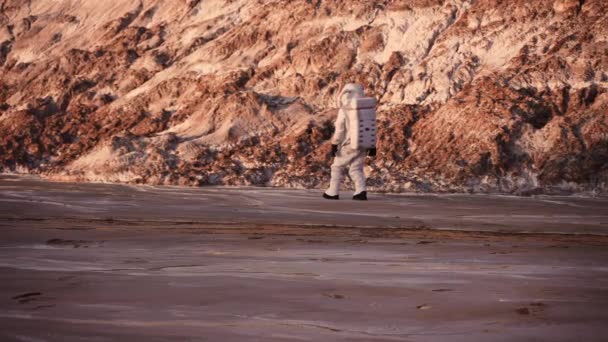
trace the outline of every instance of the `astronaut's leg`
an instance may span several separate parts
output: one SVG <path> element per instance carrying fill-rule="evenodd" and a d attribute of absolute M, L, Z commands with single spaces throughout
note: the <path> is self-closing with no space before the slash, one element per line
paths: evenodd
<path fill-rule="evenodd" d="M 358 156 L 358 151 L 353 150 L 347 147 L 343 147 L 338 151 L 336 156 L 331 167 L 331 176 L 330 185 L 325 194 L 332 196 L 337 196 L 339 192 L 340 185 L 343 179 L 345 170 L 354 158 Z"/>
<path fill-rule="evenodd" d="M 355 194 L 360 194 L 366 191 L 366 179 L 364 173 L 365 156 L 366 156 L 365 152 L 359 150 L 356 157 L 352 159 L 352 161 L 349 166 L 349 173 L 350 177 L 354 183 L 355 187 Z"/>

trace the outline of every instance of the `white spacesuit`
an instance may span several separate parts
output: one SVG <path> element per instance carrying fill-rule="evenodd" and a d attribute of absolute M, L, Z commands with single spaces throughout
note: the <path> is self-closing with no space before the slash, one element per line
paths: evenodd
<path fill-rule="evenodd" d="M 363 86 L 356 84 L 347 84 L 340 93 L 338 99 L 339 109 L 337 118 L 335 124 L 335 132 L 332 138 L 332 153 L 335 158 L 331 167 L 331 178 L 330 185 L 322 197 L 329 199 L 339 199 L 339 190 L 340 184 L 343 179 L 345 169 L 348 168 L 349 175 L 355 186 L 355 194 L 352 199 L 359 200 L 367 200 L 366 185 L 366 181 L 363 169 L 366 155 L 375 156 L 375 148 L 369 149 L 353 149 L 350 143 L 351 135 L 349 131 L 350 127 L 349 117 L 346 112 L 346 105 L 351 99 L 364 97 Z"/>

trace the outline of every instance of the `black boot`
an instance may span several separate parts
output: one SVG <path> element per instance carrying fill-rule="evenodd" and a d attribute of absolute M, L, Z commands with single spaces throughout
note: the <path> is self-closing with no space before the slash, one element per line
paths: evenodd
<path fill-rule="evenodd" d="M 333 200 L 339 200 L 339 195 L 332 196 L 328 195 L 325 193 L 324 192 L 323 197 L 324 199 Z"/>
<path fill-rule="evenodd" d="M 366 191 L 362 191 L 362 192 L 353 196 L 353 200 L 359 200 L 366 201 L 367 199 L 367 193 Z"/>

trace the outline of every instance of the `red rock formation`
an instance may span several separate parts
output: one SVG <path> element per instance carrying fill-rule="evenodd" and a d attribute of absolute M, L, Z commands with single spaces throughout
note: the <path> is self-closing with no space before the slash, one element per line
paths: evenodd
<path fill-rule="evenodd" d="M 608 135 L 608 3 L 600 0 L 574 1 L 379 1 L 253 1 L 237 0 L 173 1 L 143 0 L 136 3 L 84 0 L 74 5 L 71 1 L 5 0 L 0 3 L 0 164 L 5 171 L 33 172 L 56 179 L 161 184 L 203 185 L 207 184 L 321 187 L 328 183 L 329 147 L 336 93 L 347 82 L 361 82 L 379 101 L 379 154 L 368 166 L 369 184 L 378 191 L 496 191 L 520 193 L 587 191 L 607 191 Z"/>

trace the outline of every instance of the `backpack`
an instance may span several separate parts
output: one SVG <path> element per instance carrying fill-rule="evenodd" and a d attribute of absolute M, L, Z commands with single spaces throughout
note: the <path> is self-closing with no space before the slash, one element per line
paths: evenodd
<path fill-rule="evenodd" d="M 349 128 L 350 140 L 351 148 L 356 149 L 367 149 L 376 148 L 376 99 L 372 97 L 362 97 L 360 98 L 354 98 L 349 101 L 346 106 L 346 114 L 348 115 L 350 127 Z"/>

